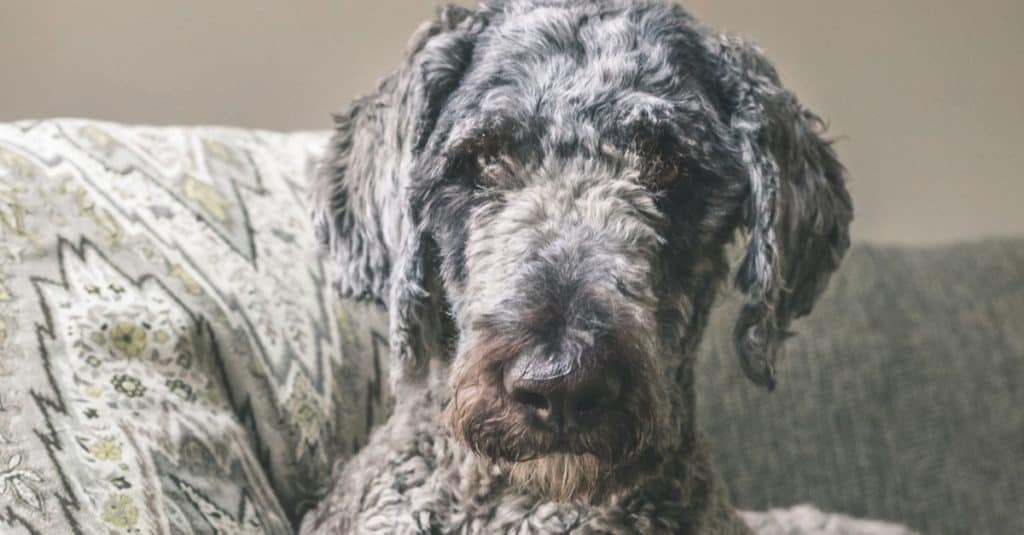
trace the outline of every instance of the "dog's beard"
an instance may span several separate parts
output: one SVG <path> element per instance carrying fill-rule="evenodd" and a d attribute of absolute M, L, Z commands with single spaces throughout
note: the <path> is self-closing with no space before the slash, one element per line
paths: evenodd
<path fill-rule="evenodd" d="M 650 359 L 635 363 L 629 375 L 638 385 L 612 410 L 603 415 L 601 424 L 595 428 L 565 436 L 535 429 L 501 390 L 502 363 L 509 360 L 521 350 L 519 344 L 497 337 L 487 337 L 451 369 L 450 381 L 451 397 L 446 403 L 445 422 L 455 438 L 482 458 L 505 468 L 511 484 L 525 492 L 556 501 L 583 500 L 593 502 L 621 489 L 633 475 L 622 469 L 629 466 L 640 467 L 635 463 L 660 447 L 659 438 L 669 436 L 662 427 L 668 422 L 658 410 L 669 406 L 664 399 L 665 389 Z"/>
<path fill-rule="evenodd" d="M 504 406 L 494 407 L 494 395 L 465 396 L 448 406 L 447 423 L 456 438 L 475 452 L 480 458 L 503 468 L 512 487 L 522 492 L 556 502 L 582 501 L 592 503 L 600 502 L 611 493 L 621 491 L 635 474 L 626 467 L 643 468 L 639 462 L 657 448 L 649 429 L 617 418 L 616 433 L 609 430 L 574 437 L 568 442 L 557 436 L 533 430 Z"/>
<path fill-rule="evenodd" d="M 585 468 L 600 465 L 611 467 L 629 463 L 656 445 L 654 430 L 656 419 L 653 414 L 634 410 L 618 410 L 604 415 L 600 428 L 564 434 L 535 429 L 523 414 L 491 386 L 469 381 L 459 384 L 445 410 L 445 422 L 455 438 L 484 458 L 514 466 L 522 465 L 521 473 L 556 474 L 560 466 Z M 595 477 L 583 478 L 596 481 Z"/>
<path fill-rule="evenodd" d="M 576 500 L 590 501 L 600 495 L 605 486 L 604 481 L 607 471 L 600 461 L 592 454 L 577 454 L 559 453 L 521 462 L 509 463 L 509 478 L 512 485 L 523 492 L 538 494 L 552 501 L 565 502 Z"/>

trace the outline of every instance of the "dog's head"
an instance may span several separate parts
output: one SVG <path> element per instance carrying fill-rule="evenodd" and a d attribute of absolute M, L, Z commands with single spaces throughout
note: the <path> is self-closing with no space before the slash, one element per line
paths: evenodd
<path fill-rule="evenodd" d="M 692 358 L 716 290 L 729 271 L 724 250 L 740 228 L 749 241 L 735 281 L 747 296 L 734 334 L 744 370 L 758 385 L 774 386 L 773 361 L 791 320 L 807 313 L 846 251 L 852 208 L 834 152 L 820 134 L 820 122 L 782 88 L 774 71 L 757 49 L 702 28 L 678 8 L 649 3 L 512 0 L 475 11 L 449 8 L 414 37 L 407 63 L 341 118 L 316 186 L 314 212 L 321 237 L 340 264 L 339 288 L 346 295 L 379 300 L 388 307 L 398 380 L 416 382 L 433 359 L 447 374 L 447 416 L 453 433 L 481 455 L 511 466 L 511 473 L 554 499 L 594 495 L 629 479 L 646 461 L 683 446 L 692 431 Z"/>

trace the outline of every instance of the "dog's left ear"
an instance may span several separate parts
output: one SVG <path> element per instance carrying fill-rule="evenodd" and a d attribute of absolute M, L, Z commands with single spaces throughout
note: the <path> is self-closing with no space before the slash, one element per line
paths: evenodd
<path fill-rule="evenodd" d="M 735 284 L 747 295 L 734 332 L 734 341 L 747 377 L 770 390 L 775 386 L 774 362 L 792 320 L 808 314 L 849 247 L 849 227 L 853 214 L 852 202 L 844 183 L 845 172 L 828 140 L 823 138 L 824 126 L 819 118 L 801 106 L 793 94 L 783 88 L 775 70 L 758 49 L 732 37 L 717 37 L 711 46 L 729 110 L 728 120 L 749 186 L 745 216 L 750 238 Z"/>
<path fill-rule="evenodd" d="M 312 213 L 318 238 L 333 260 L 337 271 L 336 287 L 343 296 L 379 302 L 388 308 L 394 380 L 420 376 L 441 334 L 436 319 L 440 288 L 434 287 L 430 263 L 425 258 L 430 248 L 412 206 L 411 186 L 416 182 L 417 158 L 427 142 L 449 95 L 456 89 L 472 56 L 476 38 L 486 24 L 484 18 L 456 5 L 442 9 L 435 20 L 422 25 L 410 41 L 407 59 L 396 72 L 382 80 L 375 92 L 356 101 L 347 113 L 336 116 L 336 129 L 312 187 Z"/>

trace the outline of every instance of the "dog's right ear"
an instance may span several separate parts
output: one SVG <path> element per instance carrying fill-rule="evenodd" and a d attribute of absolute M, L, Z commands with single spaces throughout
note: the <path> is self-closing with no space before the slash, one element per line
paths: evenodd
<path fill-rule="evenodd" d="M 420 322 L 430 304 L 423 257 L 425 248 L 419 223 L 414 217 L 409 193 L 415 160 L 430 136 L 450 93 L 457 87 L 472 56 L 476 38 L 486 25 L 485 18 L 462 7 L 450 6 L 440 10 L 438 18 L 423 25 L 411 39 L 406 60 L 398 70 L 380 82 L 375 92 L 356 101 L 346 113 L 335 116 L 336 128 L 312 187 L 312 209 L 317 238 L 336 263 L 336 286 L 341 296 L 374 301 L 385 305 L 389 310 L 392 353 L 399 362 L 398 375 L 423 368 L 425 347 L 429 343 Z"/>

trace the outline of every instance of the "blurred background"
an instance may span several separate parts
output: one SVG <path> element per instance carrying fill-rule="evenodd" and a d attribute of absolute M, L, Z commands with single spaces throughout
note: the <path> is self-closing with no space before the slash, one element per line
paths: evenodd
<path fill-rule="evenodd" d="M 1024 2 L 1009 0 L 977 2 L 934 0 L 823 2 L 816 0 L 693 0 L 685 5 L 707 23 L 759 42 L 804 103 L 830 121 L 841 155 L 850 169 L 857 208 L 854 237 L 878 242 L 934 243 L 1024 232 L 1020 200 L 1024 195 L 1024 101 L 1019 97 L 1024 76 Z M 421 21 L 431 16 L 439 2 L 400 0 L 309 0 L 290 2 L 267 0 L 98 0 L 84 3 L 55 0 L 3 0 L 0 18 L 0 120 L 70 116 L 149 124 L 215 124 L 281 130 L 329 128 L 329 113 L 342 109 L 353 96 L 368 91 L 399 59 L 407 37 Z"/>

